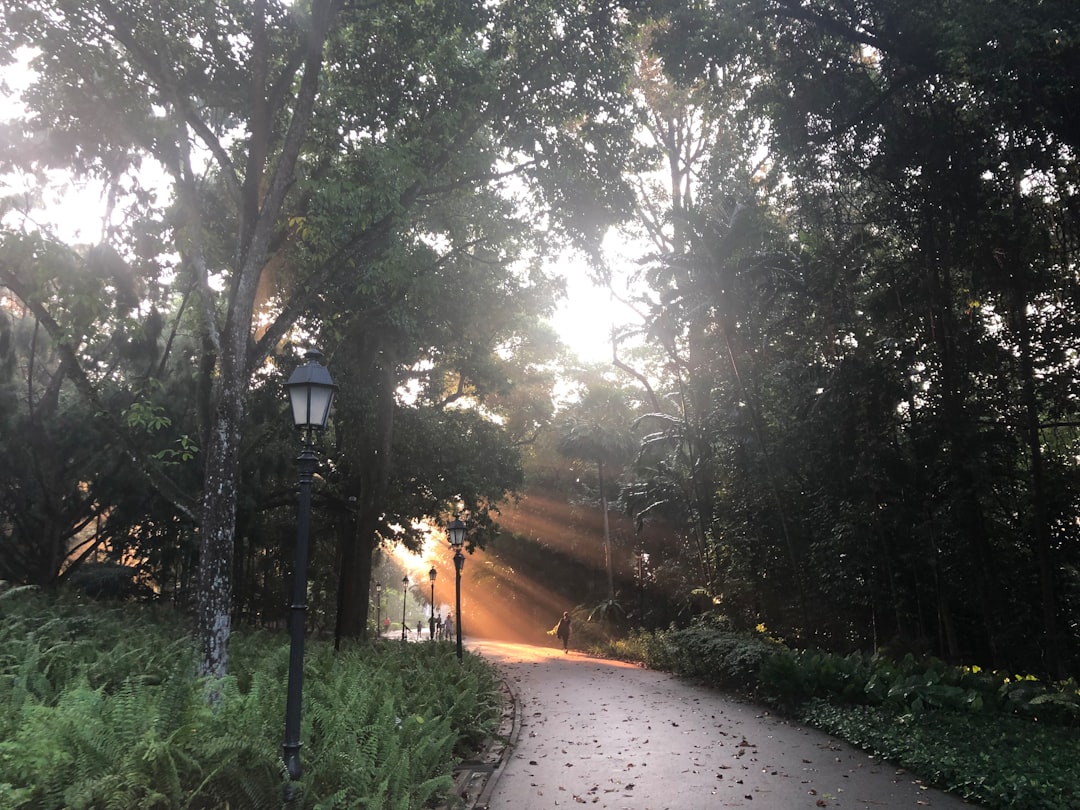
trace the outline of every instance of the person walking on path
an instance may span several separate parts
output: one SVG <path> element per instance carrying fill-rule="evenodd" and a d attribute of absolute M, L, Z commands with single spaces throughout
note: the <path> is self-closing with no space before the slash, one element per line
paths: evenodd
<path fill-rule="evenodd" d="M 560 620 L 556 628 L 556 636 L 563 642 L 564 653 L 568 653 L 568 648 L 571 631 L 571 619 L 568 612 L 564 611 Z"/>

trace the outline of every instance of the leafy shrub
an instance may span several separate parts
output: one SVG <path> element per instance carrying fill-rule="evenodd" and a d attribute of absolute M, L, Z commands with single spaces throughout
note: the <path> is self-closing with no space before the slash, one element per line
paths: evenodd
<path fill-rule="evenodd" d="M 867 657 L 857 653 L 846 656 L 839 656 L 818 651 L 797 651 L 778 646 L 763 660 L 759 673 L 762 694 L 774 702 L 787 707 L 797 706 L 814 697 L 829 697 L 846 702 L 865 702 L 867 683 L 872 679 L 873 661 Z"/>
<path fill-rule="evenodd" d="M 626 636 L 609 638 L 594 644 L 589 648 L 593 653 L 600 656 L 620 660 L 641 663 L 654 669 L 666 669 L 666 648 L 663 633 L 636 629 L 630 631 Z"/>
<path fill-rule="evenodd" d="M 1018 810 L 1073 810 L 1080 805 L 1080 773 L 1075 766 L 1080 754 L 1080 730 L 1033 724 L 1021 718 L 982 713 L 939 711 L 898 716 L 887 706 L 843 706 L 823 700 L 811 700 L 799 712 L 800 719 L 907 768 L 935 785 L 991 807 Z"/>
<path fill-rule="evenodd" d="M 190 644 L 165 640 L 184 636 L 172 615 L 159 615 L 126 605 L 121 611 L 30 594 L 4 600 L 0 655 L 0 808 L 251 808 L 280 806 L 285 778 L 281 752 L 288 660 L 288 639 L 266 633 L 233 636 L 232 675 L 212 684 L 197 679 Z M 382 644 L 335 654 L 329 644 L 312 642 L 306 654 L 302 736 L 304 772 L 296 807 L 420 809 L 451 789 L 453 759 L 471 749 L 497 722 L 499 711 L 496 675 L 481 660 L 469 655 L 460 665 L 450 644 Z M 213 709 L 207 696 L 211 687 L 221 698 Z"/>
<path fill-rule="evenodd" d="M 739 690 L 746 693 L 755 693 L 759 682 L 759 672 L 762 662 L 782 647 L 779 643 L 761 634 L 736 632 L 729 629 L 722 618 L 706 616 L 688 628 L 667 630 L 658 641 L 654 659 L 658 663 L 663 663 L 663 668 L 714 686 Z"/>
<path fill-rule="evenodd" d="M 889 707 L 899 713 L 935 710 L 997 712 L 1062 724 L 1076 723 L 1080 718 L 1080 695 L 1073 681 L 1060 684 L 1048 684 L 1030 676 L 1008 676 L 1002 673 L 949 665 L 935 658 L 917 659 L 909 654 L 899 661 L 856 653 L 844 656 L 815 651 L 798 651 L 780 647 L 762 661 L 760 672 L 761 694 L 775 703 L 792 709 L 813 698 L 822 698 L 843 704 L 860 704 Z"/>

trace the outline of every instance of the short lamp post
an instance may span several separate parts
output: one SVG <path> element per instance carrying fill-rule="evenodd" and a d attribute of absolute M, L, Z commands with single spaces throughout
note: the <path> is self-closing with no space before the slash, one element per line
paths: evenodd
<path fill-rule="evenodd" d="M 308 559 L 312 483 L 318 460 L 313 445 L 313 432 L 325 430 L 336 390 L 328 371 L 321 363 L 322 353 L 313 349 L 306 353 L 307 362 L 294 371 L 286 384 L 295 426 L 301 431 L 304 446 L 297 460 L 299 483 L 299 496 L 292 596 L 289 617 L 290 649 L 283 758 L 291 782 L 301 779 L 300 737 L 305 624 L 307 601 Z M 287 788 L 287 798 L 291 798 L 291 788 Z"/>
<path fill-rule="evenodd" d="M 461 575 L 464 563 L 464 557 L 462 551 L 467 530 L 466 523 L 456 518 L 447 525 L 447 532 L 450 543 L 454 550 L 454 561 L 456 573 L 455 606 L 456 620 L 455 624 L 456 634 L 456 652 L 459 662 L 463 660 L 462 638 L 461 589 Z"/>
<path fill-rule="evenodd" d="M 377 619 L 376 622 L 376 639 L 380 637 L 382 633 L 381 614 L 381 601 L 382 587 L 381 582 L 376 582 L 375 586 L 376 594 Z"/>
<path fill-rule="evenodd" d="M 406 611 L 407 595 L 407 589 L 410 581 L 406 575 L 402 580 L 403 601 L 402 616 L 402 641 L 406 641 L 407 639 Z"/>
<path fill-rule="evenodd" d="M 437 572 L 434 566 L 429 570 L 428 575 L 431 587 L 431 614 L 429 622 L 430 633 L 429 637 L 429 641 L 434 640 L 435 634 L 435 584 Z"/>

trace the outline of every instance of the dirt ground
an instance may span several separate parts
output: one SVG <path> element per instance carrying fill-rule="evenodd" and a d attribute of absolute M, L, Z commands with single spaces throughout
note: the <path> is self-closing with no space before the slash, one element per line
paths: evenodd
<path fill-rule="evenodd" d="M 691 684 L 670 675 L 619 662 L 592 658 L 573 651 L 500 642 L 471 640 L 468 647 L 496 664 L 514 694 L 518 719 L 509 745 L 502 751 L 484 792 L 483 806 L 492 810 L 535 810 L 589 806 L 619 810 L 695 810 L 709 808 L 754 808 L 761 810 L 816 808 L 931 808 L 958 810 L 975 806 L 924 785 L 909 774 L 819 732 L 772 716 L 767 710 Z"/>

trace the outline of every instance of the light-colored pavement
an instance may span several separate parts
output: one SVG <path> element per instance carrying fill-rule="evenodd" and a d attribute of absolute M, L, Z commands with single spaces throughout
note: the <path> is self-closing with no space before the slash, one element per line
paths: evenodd
<path fill-rule="evenodd" d="M 825 734 L 776 718 L 761 708 L 685 682 L 668 674 L 559 649 L 471 639 L 468 647 L 493 662 L 511 687 L 517 706 L 516 725 L 509 745 L 501 752 L 479 799 L 473 795 L 471 806 L 493 810 L 538 810 L 587 806 L 617 810 L 702 810 L 714 808 L 754 808 L 758 810 L 800 810 L 804 808 L 936 808 L 940 810 L 972 810 L 974 805 L 927 787 L 901 769 L 871 757 Z"/>

